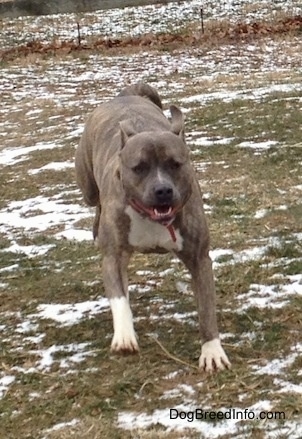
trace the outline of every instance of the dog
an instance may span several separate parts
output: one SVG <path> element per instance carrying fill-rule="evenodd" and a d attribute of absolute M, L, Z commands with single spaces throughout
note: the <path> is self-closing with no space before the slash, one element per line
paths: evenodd
<path fill-rule="evenodd" d="M 101 104 L 88 118 L 75 156 L 76 179 L 85 201 L 90 206 L 96 206 L 93 228 L 93 236 L 103 255 L 102 269 L 104 286 L 112 312 L 114 333 L 110 350 L 119 353 L 136 353 L 139 349 L 129 302 L 127 268 L 130 257 L 134 251 L 163 253 L 172 252 L 184 263 L 192 277 L 192 286 L 197 302 L 201 342 L 200 368 L 209 373 L 230 368 L 230 363 L 220 343 L 216 316 L 215 291 L 211 260 L 209 256 L 209 233 L 204 213 L 201 191 L 189 155 L 189 149 L 185 143 L 183 114 L 177 106 L 170 106 L 171 120 L 164 116 L 161 100 L 156 90 L 147 84 L 140 82 L 122 90 L 119 95 L 108 102 Z"/>

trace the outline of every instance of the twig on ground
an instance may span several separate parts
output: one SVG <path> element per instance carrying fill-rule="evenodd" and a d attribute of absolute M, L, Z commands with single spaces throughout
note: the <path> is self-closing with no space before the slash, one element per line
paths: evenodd
<path fill-rule="evenodd" d="M 187 366 L 196 370 L 200 370 L 199 369 L 198 367 L 183 360 L 171 354 L 154 336 L 150 335 L 149 336 L 150 338 L 155 341 L 166 355 L 170 358 L 174 360 L 174 361 Z"/>

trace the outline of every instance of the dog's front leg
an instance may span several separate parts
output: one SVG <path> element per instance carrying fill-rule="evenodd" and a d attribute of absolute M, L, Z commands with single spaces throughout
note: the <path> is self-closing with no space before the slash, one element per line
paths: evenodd
<path fill-rule="evenodd" d="M 125 253 L 121 255 L 104 255 L 103 262 L 103 280 L 107 296 L 109 300 L 113 318 L 114 335 L 111 345 L 111 350 L 115 352 L 124 353 L 136 353 L 139 349 L 134 329 L 132 314 L 129 302 L 128 290 L 127 267 L 129 260 L 129 255 Z"/>
<path fill-rule="evenodd" d="M 197 302 L 200 328 L 201 340 L 202 344 L 199 362 L 199 366 L 207 372 L 211 373 L 216 370 L 222 370 L 231 366 L 229 361 L 221 345 L 219 336 L 216 313 L 216 302 L 214 281 L 212 269 L 212 262 L 207 253 L 197 260 L 196 266 L 192 271 L 192 282 L 193 290 L 195 294 Z"/>
<path fill-rule="evenodd" d="M 201 354 L 199 360 L 199 367 L 207 372 L 211 373 L 217 370 L 222 370 L 231 366 L 231 365 L 220 343 L 216 314 L 216 306 L 215 289 L 212 268 L 212 263 L 207 251 L 201 255 L 196 255 L 192 259 L 192 254 L 181 258 L 189 270 L 192 276 L 192 288 L 196 298 L 198 310 L 199 321 L 201 340 Z"/>

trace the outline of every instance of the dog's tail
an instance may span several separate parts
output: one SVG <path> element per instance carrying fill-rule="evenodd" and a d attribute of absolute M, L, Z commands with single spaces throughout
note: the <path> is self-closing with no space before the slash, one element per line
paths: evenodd
<path fill-rule="evenodd" d="M 132 96 L 134 95 L 143 97 L 148 99 L 156 105 L 161 109 L 163 108 L 162 105 L 161 99 L 159 95 L 156 90 L 147 84 L 141 81 L 137 83 L 130 86 L 125 87 L 119 94 L 118 96 Z"/>

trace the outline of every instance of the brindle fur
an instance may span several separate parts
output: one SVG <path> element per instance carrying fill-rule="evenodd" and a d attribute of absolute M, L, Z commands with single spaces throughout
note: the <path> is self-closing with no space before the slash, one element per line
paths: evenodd
<path fill-rule="evenodd" d="M 192 288 L 196 297 L 202 348 L 200 360 L 200 367 L 210 372 L 216 369 L 223 369 L 231 366 L 220 344 L 216 318 L 215 292 L 211 260 L 209 256 L 209 233 L 203 209 L 202 196 L 196 176 L 189 158 L 189 150 L 184 141 L 184 119 L 180 110 L 174 106 L 170 107 L 172 119 L 168 120 L 163 113 L 161 101 L 157 92 L 147 84 L 139 83 L 125 89 L 115 98 L 109 102 L 104 103 L 89 116 L 76 155 L 76 175 L 78 184 L 88 205 L 96 207 L 93 235 L 103 254 L 103 277 L 106 293 L 112 305 L 115 331 L 112 347 L 113 351 L 126 352 L 134 352 L 139 349 L 131 325 L 131 314 L 128 298 L 127 265 L 133 251 L 151 252 L 164 252 L 170 250 L 185 264 L 192 276 Z M 156 204 L 154 187 L 159 184 L 166 184 L 173 189 L 173 197 L 172 204 L 179 207 L 172 225 L 182 239 L 174 243 L 155 242 L 147 247 L 138 243 L 134 245 L 139 227 L 146 227 L 146 235 L 151 228 L 162 231 L 147 218 L 142 219 L 129 207 L 129 200 L 134 199 L 147 206 Z M 147 163 L 148 171 L 145 175 L 138 174 L 132 170 L 142 162 Z M 117 320 L 122 308 L 127 316 L 124 329 L 123 323 Z M 169 168 L 169 162 L 181 164 L 178 169 Z M 170 239 L 167 231 L 166 241 Z"/>

